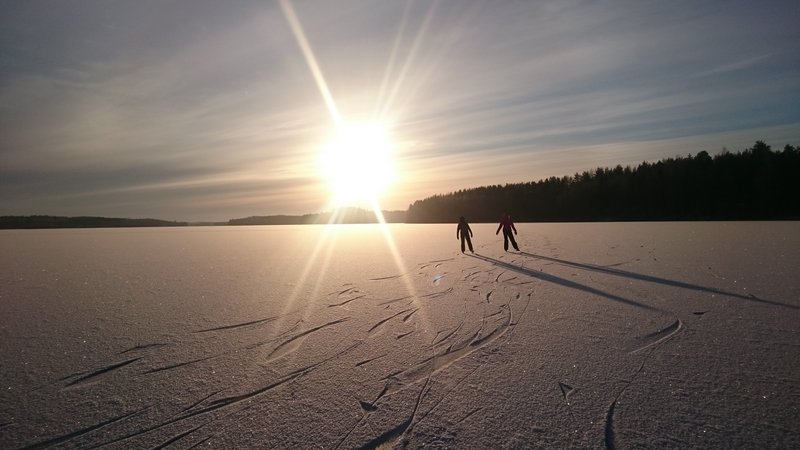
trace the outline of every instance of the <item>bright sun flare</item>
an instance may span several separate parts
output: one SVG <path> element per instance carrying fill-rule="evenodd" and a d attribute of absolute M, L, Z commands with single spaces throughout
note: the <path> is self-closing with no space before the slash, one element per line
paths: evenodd
<path fill-rule="evenodd" d="M 360 202 L 376 202 L 394 179 L 395 174 L 390 137 L 386 127 L 377 123 L 361 123 L 359 124 L 343 124 L 338 127 L 336 135 L 323 149 L 321 157 L 321 171 L 329 183 L 334 202 L 338 207 Z"/>

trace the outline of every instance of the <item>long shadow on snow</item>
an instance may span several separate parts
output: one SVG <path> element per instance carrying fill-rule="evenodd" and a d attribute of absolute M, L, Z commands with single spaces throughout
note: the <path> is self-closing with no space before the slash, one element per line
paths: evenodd
<path fill-rule="evenodd" d="M 486 261 L 503 268 L 548 282 L 554 283 L 562 286 L 583 291 L 632 306 L 642 308 L 647 310 L 663 312 L 661 309 L 632 300 L 628 299 L 588 286 L 563 278 L 542 272 L 532 270 L 479 254 L 467 254 L 468 256 Z"/>
<path fill-rule="evenodd" d="M 794 309 L 800 309 L 796 306 L 776 301 L 772 301 L 759 298 L 752 295 L 743 295 L 703 286 L 688 283 L 680 281 L 667 279 L 628 271 L 600 266 L 570 261 L 539 255 L 528 253 L 523 251 L 519 254 L 530 257 L 545 260 L 572 267 L 621 277 L 661 284 L 669 286 L 722 295 L 745 300 L 769 304 Z"/>

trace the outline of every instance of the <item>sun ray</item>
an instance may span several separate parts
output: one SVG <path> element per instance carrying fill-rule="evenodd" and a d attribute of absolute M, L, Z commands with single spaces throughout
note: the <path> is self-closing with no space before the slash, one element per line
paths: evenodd
<path fill-rule="evenodd" d="M 297 42 L 313 76 L 331 117 L 337 126 L 342 122 L 341 117 L 333 97 L 329 89 L 321 69 L 318 63 L 300 22 L 289 0 L 280 0 L 280 5 L 294 35 Z"/>
<path fill-rule="evenodd" d="M 412 281 L 409 276 L 406 264 L 394 241 L 394 239 L 382 213 L 380 206 L 375 198 L 371 203 L 372 209 L 378 221 L 378 225 L 383 233 L 386 242 L 398 271 L 402 274 L 401 278 L 409 295 L 410 295 L 413 303 L 418 307 L 422 306 L 418 295 Z M 420 315 L 423 327 L 426 330 L 430 329 L 430 322 L 425 308 L 420 308 Z"/>
<path fill-rule="evenodd" d="M 438 5 L 438 1 L 433 1 L 427 12 L 422 24 L 417 34 L 404 64 L 393 86 L 388 98 L 383 107 L 378 117 L 381 121 L 385 120 L 388 113 L 392 108 L 394 102 L 404 82 L 406 77 L 412 66 L 429 27 Z"/>
<path fill-rule="evenodd" d="M 373 116 L 380 117 L 383 107 L 382 107 L 390 79 L 396 62 L 400 47 L 402 43 L 408 21 L 409 14 L 414 0 L 407 2 L 401 20 L 399 29 L 396 37 L 394 43 L 386 69 L 380 86 Z"/>
<path fill-rule="evenodd" d="M 306 261 L 306 263 L 298 278 L 295 286 L 292 292 L 286 301 L 282 312 L 280 316 L 284 317 L 291 312 L 291 309 L 299 295 L 301 294 L 301 290 L 305 287 L 305 283 L 308 278 L 312 268 L 318 260 L 319 255 L 328 240 L 329 235 L 331 231 L 328 227 L 324 227 L 321 235 Z M 276 329 L 280 329 L 280 327 L 276 327 Z"/>

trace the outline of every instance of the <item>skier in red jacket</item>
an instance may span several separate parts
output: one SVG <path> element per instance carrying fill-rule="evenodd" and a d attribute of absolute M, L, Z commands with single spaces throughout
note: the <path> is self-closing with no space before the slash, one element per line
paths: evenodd
<path fill-rule="evenodd" d="M 508 251 L 509 244 L 509 240 L 511 241 L 512 245 L 515 250 L 519 251 L 518 245 L 514 238 L 514 234 L 517 234 L 517 231 L 511 218 L 511 215 L 505 212 L 502 216 L 501 221 L 496 232 L 496 235 L 499 234 L 500 230 L 503 229 L 504 239 L 504 247 L 505 251 Z"/>

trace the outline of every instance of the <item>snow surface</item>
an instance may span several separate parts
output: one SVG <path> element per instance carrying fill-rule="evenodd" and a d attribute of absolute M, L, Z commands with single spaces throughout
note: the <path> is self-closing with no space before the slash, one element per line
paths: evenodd
<path fill-rule="evenodd" d="M 458 448 L 800 448 L 800 229 L 797 222 L 748 223 L 646 223 L 518 224 L 521 252 L 505 252 L 492 224 L 473 224 L 476 255 L 463 255 L 455 238 L 456 225 L 378 225 L 2 231 L 0 235 L 0 448 L 158 448 L 350 448 L 383 446 Z"/>

